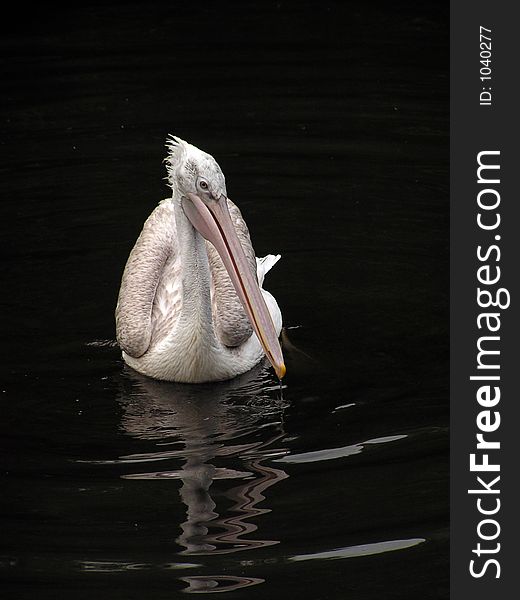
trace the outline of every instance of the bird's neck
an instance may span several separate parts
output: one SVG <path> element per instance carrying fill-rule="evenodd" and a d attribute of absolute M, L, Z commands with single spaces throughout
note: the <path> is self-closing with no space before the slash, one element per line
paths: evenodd
<path fill-rule="evenodd" d="M 182 285 L 182 307 L 180 319 L 202 339 L 207 342 L 209 337 L 214 338 L 212 320 L 211 297 L 211 278 L 205 240 L 193 226 L 183 211 L 180 199 L 174 202 L 178 247 L 181 261 Z"/>

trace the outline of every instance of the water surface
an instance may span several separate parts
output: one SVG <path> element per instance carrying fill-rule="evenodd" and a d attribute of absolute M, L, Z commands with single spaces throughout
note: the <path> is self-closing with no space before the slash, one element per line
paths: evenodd
<path fill-rule="evenodd" d="M 448 596 L 448 136 L 448 6 L 420 2 L 374 3 L 274 3 L 100 5 L 88 3 L 64 8 L 39 8 L 8 23 L 3 38 L 2 207 L 3 316 L 6 322 L 1 397 L 2 476 L 0 574 L 6 598 L 172 598 L 184 593 L 226 593 L 229 598 L 375 599 L 440 598 Z M 284 345 L 289 370 L 282 390 L 266 365 L 223 384 L 188 386 L 155 382 L 124 368 L 117 348 L 103 342 L 114 338 L 113 312 L 124 262 L 147 215 L 167 193 L 163 160 L 166 134 L 176 134 L 215 155 L 226 175 L 229 195 L 243 210 L 258 255 L 283 254 L 265 284 L 278 300 L 288 328 Z"/>

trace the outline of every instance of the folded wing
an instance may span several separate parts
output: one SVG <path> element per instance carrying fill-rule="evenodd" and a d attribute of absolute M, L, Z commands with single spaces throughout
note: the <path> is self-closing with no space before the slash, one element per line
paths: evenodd
<path fill-rule="evenodd" d="M 154 301 L 166 263 L 173 263 L 175 250 L 173 205 L 164 200 L 151 214 L 145 223 L 143 229 L 132 250 L 127 261 L 123 275 L 115 313 L 117 341 L 124 352 L 135 358 L 142 356 L 148 349 L 154 335 L 153 318 Z"/>

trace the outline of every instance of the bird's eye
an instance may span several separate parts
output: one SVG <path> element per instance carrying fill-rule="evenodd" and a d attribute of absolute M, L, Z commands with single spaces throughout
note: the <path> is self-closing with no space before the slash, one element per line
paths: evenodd
<path fill-rule="evenodd" d="M 199 183 L 200 188 L 204 190 L 207 190 L 208 188 L 208 183 L 204 180 L 200 180 Z"/>

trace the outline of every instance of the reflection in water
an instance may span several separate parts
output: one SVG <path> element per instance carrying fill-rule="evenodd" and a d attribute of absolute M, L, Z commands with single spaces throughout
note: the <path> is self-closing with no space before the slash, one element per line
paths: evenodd
<path fill-rule="evenodd" d="M 361 453 L 367 446 L 381 444 L 405 439 L 408 435 L 393 435 L 370 439 L 360 443 L 337 448 L 329 448 L 297 454 L 276 459 L 276 462 L 291 463 L 295 464 L 302 463 L 307 463 L 318 462 L 351 456 Z"/>
<path fill-rule="evenodd" d="M 185 555 L 203 555 L 224 554 L 277 544 L 279 540 L 262 539 L 257 533 L 258 525 L 253 519 L 271 510 L 261 506 L 266 490 L 288 476 L 283 470 L 264 463 L 269 459 L 285 456 L 288 450 L 275 444 L 283 438 L 283 413 L 285 405 L 278 386 L 273 386 L 264 369 L 260 367 L 237 379 L 219 384 L 203 385 L 185 385 L 154 381 L 127 369 L 121 379 L 119 400 L 123 409 L 122 426 L 127 433 L 137 438 L 154 442 L 153 452 L 122 456 L 117 462 L 139 465 L 140 471 L 122 476 L 128 479 L 181 479 L 180 497 L 186 508 L 186 519 L 180 526 L 181 532 L 176 540 Z M 261 583 L 262 579 L 213 575 L 181 578 L 190 585 L 186 592 L 225 591 Z M 223 496 L 230 506 L 218 507 L 210 491 L 215 480 L 240 481 L 238 485 L 218 489 L 219 498 Z M 169 468 L 156 469 L 158 463 Z M 178 469 L 178 459 L 184 461 Z M 151 468 L 142 469 L 145 464 Z"/>
<path fill-rule="evenodd" d="M 413 547 L 425 542 L 425 538 L 413 538 L 409 539 L 385 541 L 376 543 L 364 544 L 337 549 L 289 557 L 288 561 L 293 562 L 298 562 L 310 560 L 315 560 L 340 559 L 374 555 L 392 551 L 401 550 Z"/>
<path fill-rule="evenodd" d="M 197 593 L 204 593 L 227 592 L 254 585 L 264 582 L 266 580 L 259 578 L 216 575 L 218 576 L 201 576 L 185 577 L 179 578 L 184 582 L 188 583 L 189 587 L 183 590 L 184 592 Z"/>

